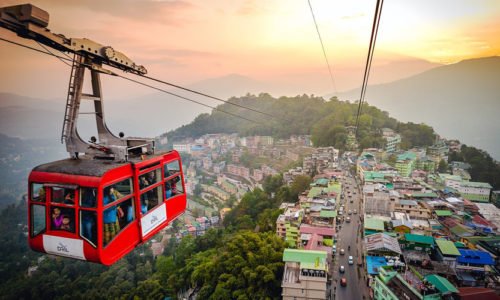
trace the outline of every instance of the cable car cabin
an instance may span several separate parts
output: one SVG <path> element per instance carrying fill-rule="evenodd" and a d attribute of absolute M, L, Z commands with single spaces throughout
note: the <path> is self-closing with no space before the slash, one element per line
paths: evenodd
<path fill-rule="evenodd" d="M 135 159 L 122 163 L 88 159 L 68 159 L 41 165 L 33 169 L 29 177 L 29 204 L 28 208 L 29 244 L 33 250 L 41 252 L 95 262 L 106 265 L 111 265 L 134 249 L 138 245 L 145 242 L 183 213 L 186 207 L 186 197 L 180 156 L 175 150 L 167 153 L 152 155 L 143 160 Z"/>

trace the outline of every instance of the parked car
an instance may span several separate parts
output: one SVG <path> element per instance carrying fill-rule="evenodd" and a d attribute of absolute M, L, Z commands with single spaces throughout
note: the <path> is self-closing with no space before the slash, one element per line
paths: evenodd
<path fill-rule="evenodd" d="M 357 210 L 355 210 L 357 209 L 353 210 L 353 214 L 357 214 Z"/>
<path fill-rule="evenodd" d="M 342 273 L 346 272 L 345 271 L 345 268 L 342 264 L 339 268 L 339 272 Z"/>
<path fill-rule="evenodd" d="M 353 256 L 349 256 L 348 259 L 348 263 L 349 265 L 353 265 Z"/>
<path fill-rule="evenodd" d="M 333 245 L 332 248 L 332 252 L 335 253 L 337 252 L 337 248 L 336 245 Z"/>
<path fill-rule="evenodd" d="M 347 281 L 345 277 L 342 277 L 340 282 L 341 286 L 345 286 L 343 287 L 347 286 Z"/>
<path fill-rule="evenodd" d="M 340 255 L 344 255 L 345 254 L 345 250 L 342 248 L 340 251 Z"/>

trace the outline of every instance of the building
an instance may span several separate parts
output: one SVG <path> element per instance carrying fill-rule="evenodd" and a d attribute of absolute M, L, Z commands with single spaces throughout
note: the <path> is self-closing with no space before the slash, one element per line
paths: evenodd
<path fill-rule="evenodd" d="M 446 264 L 452 269 L 454 269 L 456 265 L 456 261 L 458 256 L 462 255 L 460 253 L 453 242 L 451 241 L 446 240 L 442 239 L 436 239 L 435 241 L 437 245 L 436 257 L 437 256 L 439 261 L 441 261 Z"/>
<path fill-rule="evenodd" d="M 479 182 L 471 182 L 463 181 L 457 189 L 463 198 L 465 198 L 471 201 L 478 202 L 489 202 L 490 198 L 490 194 L 492 187 L 489 183 Z"/>
<path fill-rule="evenodd" d="M 282 299 L 287 300 L 325 299 L 326 299 L 328 266 L 327 261 L 327 252 L 323 251 L 317 251 L 290 249 L 285 249 L 283 255 L 283 261 L 285 264 L 282 283 Z"/>
<path fill-rule="evenodd" d="M 410 177 L 410 176 L 416 165 L 416 156 L 414 153 L 410 152 L 405 153 L 397 156 L 397 160 L 395 166 L 395 167 L 399 173 L 402 177 Z"/>
<path fill-rule="evenodd" d="M 405 251 L 406 250 L 411 250 L 424 251 L 428 253 L 429 253 L 434 249 L 435 241 L 434 243 L 434 238 L 432 236 L 428 236 L 413 234 L 405 234 L 403 243 Z"/>
<path fill-rule="evenodd" d="M 391 216 L 391 213 L 394 211 L 396 203 L 399 199 L 399 194 L 395 191 L 390 191 L 380 184 L 373 185 L 365 185 L 363 188 L 364 208 L 366 214 L 375 215 L 387 216 Z"/>
<path fill-rule="evenodd" d="M 186 143 L 174 143 L 173 146 L 173 150 L 175 150 L 182 153 L 190 153 L 191 145 L 192 144 Z"/>
<path fill-rule="evenodd" d="M 248 178 L 250 177 L 250 169 L 242 166 L 232 165 L 234 164 L 230 164 L 228 165 L 227 166 L 227 172 L 234 175 L 243 177 Z"/>
<path fill-rule="evenodd" d="M 372 234 L 384 232 L 385 230 L 384 225 L 384 221 L 379 219 L 373 218 L 365 218 L 364 227 L 364 235 L 367 236 Z"/>
<path fill-rule="evenodd" d="M 395 271 L 390 271 L 382 267 L 379 271 L 378 275 L 375 279 L 373 287 L 374 299 L 379 300 L 398 300 L 402 299 L 415 300 L 436 300 L 441 299 L 441 294 L 436 290 L 429 290 L 424 296 L 411 285 L 399 274 Z"/>
<path fill-rule="evenodd" d="M 431 212 L 429 209 L 419 205 L 417 201 L 411 200 L 399 200 L 399 203 L 396 203 L 394 207 L 394 211 L 397 212 L 403 212 L 409 215 L 411 219 L 429 219 L 431 216 Z"/>
<path fill-rule="evenodd" d="M 384 136 L 384 137 L 386 140 L 385 151 L 389 153 L 392 153 L 398 151 L 401 143 L 401 136 L 398 134 L 394 134 L 389 136 Z"/>

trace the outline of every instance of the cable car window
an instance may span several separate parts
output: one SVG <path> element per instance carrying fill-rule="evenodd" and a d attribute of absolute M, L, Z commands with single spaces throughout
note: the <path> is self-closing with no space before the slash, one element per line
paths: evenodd
<path fill-rule="evenodd" d="M 66 188 L 60 187 L 52 187 L 51 202 L 54 203 L 61 203 L 70 205 L 74 205 L 75 194 L 75 190 L 73 189 Z"/>
<path fill-rule="evenodd" d="M 132 191 L 131 178 L 124 180 L 115 184 L 109 186 L 104 189 L 105 193 L 107 188 L 108 189 L 109 189 L 113 196 L 108 200 L 111 200 L 107 203 L 104 203 L 105 205 L 112 202 L 120 199 L 132 193 Z"/>
<path fill-rule="evenodd" d="M 163 199 L 163 190 L 162 185 L 160 185 L 146 192 L 141 193 L 141 214 L 145 214 L 149 211 L 155 207 L 161 202 L 160 199 Z"/>
<path fill-rule="evenodd" d="M 180 172 L 180 168 L 179 161 L 174 161 L 165 165 L 164 170 L 164 177 L 166 178 L 170 176 Z"/>
<path fill-rule="evenodd" d="M 37 183 L 32 183 L 31 192 L 31 200 L 34 201 L 41 202 L 45 202 L 46 198 L 46 193 L 43 184 Z"/>
<path fill-rule="evenodd" d="M 161 179 L 160 173 L 160 169 L 156 169 L 156 170 L 151 171 L 140 176 L 139 177 L 139 183 L 141 190 L 160 181 Z"/>
<path fill-rule="evenodd" d="M 180 176 L 177 176 L 173 178 L 166 181 L 165 186 L 165 193 L 166 199 L 167 199 L 174 196 L 179 194 L 183 194 L 184 192 Z"/>
<path fill-rule="evenodd" d="M 110 207 L 103 212 L 104 234 L 104 245 L 107 245 L 117 234 L 120 230 L 119 222 L 118 221 L 118 217 L 122 217 L 124 215 L 123 211 L 119 205 L 115 205 Z"/>
<path fill-rule="evenodd" d="M 119 218 L 119 222 L 120 228 L 123 228 L 135 219 L 135 215 L 134 210 L 132 198 L 128 200 L 124 201 L 118 206 L 122 209 L 121 210 L 123 213 L 122 217 Z"/>
<path fill-rule="evenodd" d="M 74 224 L 74 209 L 70 208 L 65 208 L 56 206 L 52 206 L 51 211 L 51 230 L 63 230 L 75 233 L 74 232 L 75 227 Z"/>
<path fill-rule="evenodd" d="M 80 205 L 81 207 L 90 208 L 94 208 L 96 207 L 97 197 L 97 189 L 95 188 L 90 188 L 82 187 L 80 190 Z"/>
<path fill-rule="evenodd" d="M 91 243 L 92 245 L 96 246 L 97 242 L 97 215 L 95 211 L 80 210 L 80 235 L 85 239 Z"/>
<path fill-rule="evenodd" d="M 45 231 L 46 229 L 46 207 L 42 205 L 32 205 L 31 208 L 31 236 L 35 236 Z"/>

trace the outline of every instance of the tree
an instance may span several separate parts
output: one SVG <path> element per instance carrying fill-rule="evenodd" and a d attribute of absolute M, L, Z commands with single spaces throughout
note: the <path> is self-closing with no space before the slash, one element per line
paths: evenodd
<path fill-rule="evenodd" d="M 265 192 L 269 195 L 276 194 L 278 190 L 283 184 L 283 178 L 281 174 L 277 174 L 279 175 L 269 176 L 265 177 L 263 184 L 263 188 Z"/>
<path fill-rule="evenodd" d="M 296 176 L 290 188 L 291 198 L 294 202 L 298 201 L 298 196 L 304 191 L 309 188 L 312 178 L 306 175 L 298 175 L 300 176 Z"/>
<path fill-rule="evenodd" d="M 438 168 L 438 172 L 442 173 L 446 173 L 448 170 L 448 165 L 445 160 L 442 159 L 439 163 Z"/>

